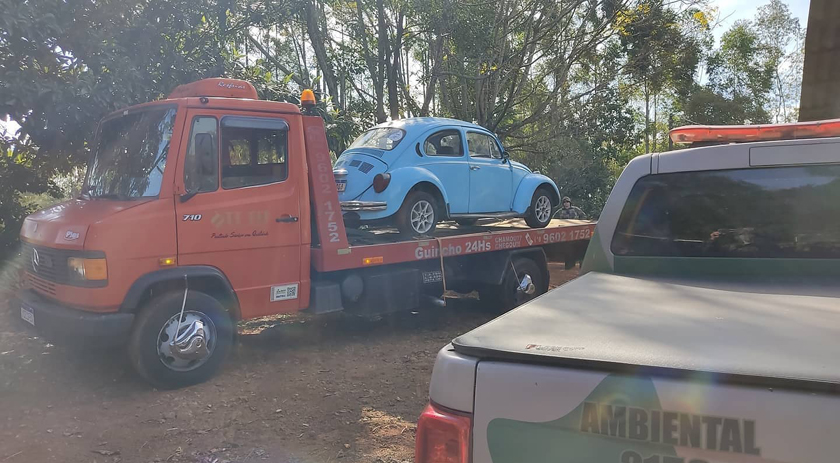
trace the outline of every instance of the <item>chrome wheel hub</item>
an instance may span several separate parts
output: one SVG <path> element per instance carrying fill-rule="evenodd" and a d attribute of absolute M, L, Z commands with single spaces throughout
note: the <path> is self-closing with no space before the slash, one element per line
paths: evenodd
<path fill-rule="evenodd" d="M 551 204 L 550 199 L 546 196 L 540 196 L 537 200 L 535 204 L 535 215 L 537 219 L 541 222 L 545 222 L 549 220 L 551 211 Z"/>
<path fill-rule="evenodd" d="M 199 367 L 211 357 L 216 345 L 216 329 L 211 319 L 205 313 L 194 311 L 185 311 L 179 327 L 178 318 L 180 314 L 173 315 L 164 325 L 159 334 L 157 342 L 158 355 L 162 363 L 167 367 L 176 371 L 189 371 Z"/>
<path fill-rule="evenodd" d="M 410 221 L 412 228 L 416 233 L 421 234 L 429 232 L 434 222 L 434 210 L 432 204 L 425 200 L 420 200 L 414 204 L 410 212 Z"/>
<path fill-rule="evenodd" d="M 531 275 L 525 274 L 520 281 L 517 288 L 517 292 L 525 295 L 530 296 L 534 295 L 536 291 L 536 288 L 532 281 Z"/>

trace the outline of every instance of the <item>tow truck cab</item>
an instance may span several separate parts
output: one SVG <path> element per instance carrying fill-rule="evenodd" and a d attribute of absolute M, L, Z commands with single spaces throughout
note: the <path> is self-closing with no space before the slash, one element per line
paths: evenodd
<path fill-rule="evenodd" d="M 28 216 L 21 230 L 29 291 L 23 297 L 34 305 L 40 295 L 84 311 L 67 320 L 53 320 L 59 326 L 83 317 L 86 332 L 126 336 L 133 312 L 157 280 L 166 281 L 168 268 L 189 274 L 191 287 L 212 292 L 237 286 L 236 300 L 227 301 L 238 317 L 249 318 L 265 314 L 299 310 L 305 297 L 288 298 L 275 304 L 264 295 L 279 282 L 308 295 L 310 231 L 308 227 L 309 198 L 304 161 L 297 155 L 305 151 L 300 109 L 292 104 L 257 100 L 256 90 L 249 83 L 228 79 L 210 79 L 179 87 L 165 100 L 135 106 L 109 115 L 100 123 L 81 197 Z M 40 311 L 39 324 L 53 324 L 48 311 Z"/>

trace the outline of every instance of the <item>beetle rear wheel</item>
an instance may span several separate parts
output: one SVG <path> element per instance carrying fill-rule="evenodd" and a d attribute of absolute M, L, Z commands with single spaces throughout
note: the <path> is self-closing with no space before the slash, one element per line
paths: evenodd
<path fill-rule="evenodd" d="M 409 193 L 397 214 L 396 220 L 397 226 L 401 233 L 416 236 L 429 234 L 433 233 L 436 227 L 438 219 L 435 199 L 429 194 L 423 191 L 414 191 Z"/>

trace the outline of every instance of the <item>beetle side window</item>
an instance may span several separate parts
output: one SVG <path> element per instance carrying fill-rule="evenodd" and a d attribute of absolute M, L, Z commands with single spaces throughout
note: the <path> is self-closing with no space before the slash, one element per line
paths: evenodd
<path fill-rule="evenodd" d="M 652 175 L 640 179 L 633 188 L 621 214 L 611 246 L 613 254 L 624 256 L 709 257 L 778 258 L 840 258 L 840 201 L 840 165 L 785 167 L 694 172 Z"/>
<path fill-rule="evenodd" d="M 496 142 L 493 136 L 477 132 L 467 132 L 467 140 L 469 149 L 470 157 L 501 159 L 502 155 Z"/>
<path fill-rule="evenodd" d="M 193 120 L 189 143 L 184 162 L 184 183 L 188 192 L 195 193 L 215 191 L 218 187 L 218 167 L 219 163 L 218 148 L 217 121 L 215 117 L 209 116 L 197 116 Z"/>
<path fill-rule="evenodd" d="M 431 156 L 445 156 L 458 157 L 463 155 L 463 149 L 459 130 L 450 129 L 437 132 L 429 136 L 424 143 L 424 150 L 426 155 Z"/>
<path fill-rule="evenodd" d="M 245 117 L 229 117 L 222 118 L 222 188 L 229 189 L 280 182 L 286 179 L 288 175 L 287 156 L 288 126 L 284 121 L 277 119 Z"/>

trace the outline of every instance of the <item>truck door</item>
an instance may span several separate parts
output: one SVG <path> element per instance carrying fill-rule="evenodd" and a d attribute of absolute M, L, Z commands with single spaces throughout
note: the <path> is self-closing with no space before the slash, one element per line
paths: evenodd
<path fill-rule="evenodd" d="M 243 318 L 292 311 L 299 309 L 301 239 L 299 193 L 305 183 L 295 175 L 289 175 L 289 164 L 304 161 L 289 153 L 289 125 L 283 118 L 242 116 L 210 111 L 192 111 L 188 116 L 188 138 L 180 145 L 186 147 L 182 170 L 185 194 L 175 199 L 178 237 L 178 265 L 208 265 L 220 269 L 230 281 L 238 297 Z M 301 145 L 303 141 L 293 139 L 293 146 Z"/>

